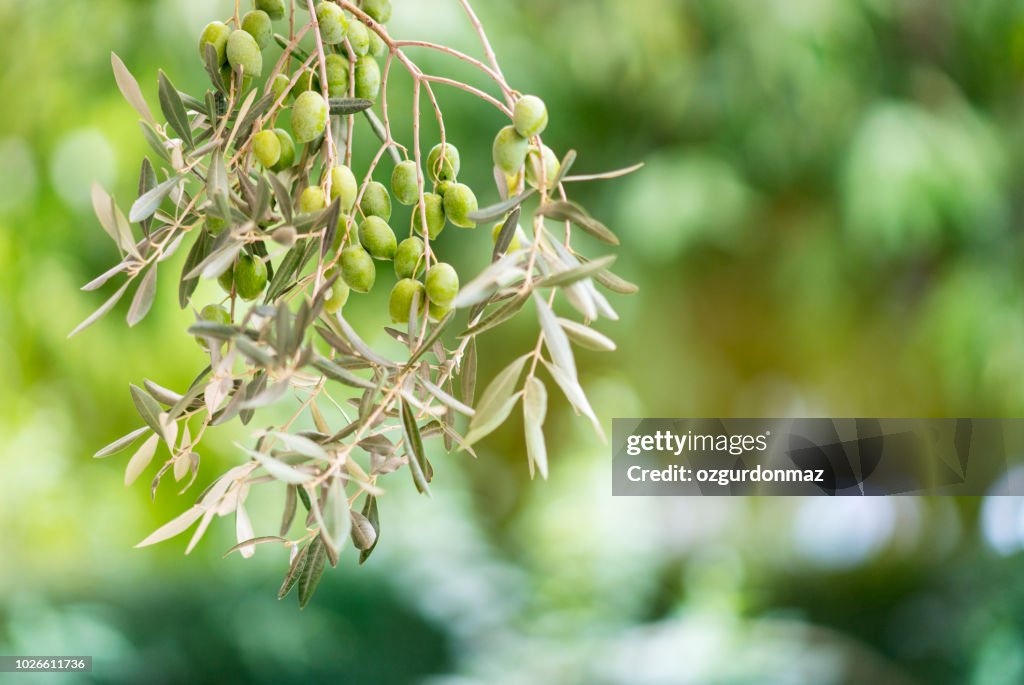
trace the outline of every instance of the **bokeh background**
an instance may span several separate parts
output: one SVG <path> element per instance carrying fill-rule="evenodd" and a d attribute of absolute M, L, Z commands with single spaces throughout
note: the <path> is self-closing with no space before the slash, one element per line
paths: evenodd
<path fill-rule="evenodd" d="M 0 560 L 0 654 L 94 654 L 95 671 L 80 682 L 557 684 L 1007 684 L 1024 682 L 1024 507 L 1017 499 L 612 499 L 608 451 L 559 399 L 549 419 L 553 471 L 548 482 L 530 482 L 516 422 L 480 446 L 480 458 L 434 455 L 438 473 L 432 500 L 416 496 L 407 478 L 395 477 L 382 504 L 382 543 L 363 569 L 349 550 L 305 611 L 274 596 L 287 562 L 280 550 L 261 547 L 252 560 L 220 556 L 235 541 L 231 519 L 220 519 L 195 553 L 183 557 L 184 538 L 137 551 L 132 545 L 187 505 L 167 487 L 151 503 L 145 483 L 123 488 L 124 455 L 93 461 L 94 450 L 138 425 L 126 388 L 146 376 L 173 389 L 186 385 L 202 363 L 167 277 L 149 319 L 128 332 L 123 307 L 70 342 L 64 336 L 104 299 L 76 288 L 112 264 L 116 252 L 91 215 L 88 188 L 95 179 L 129 205 L 145 143 L 111 76 L 108 53 L 119 53 L 155 104 L 156 69 L 163 67 L 182 90 L 204 88 L 194 37 L 207 20 L 230 15 L 230 2 L 201 0 L 0 0 Z M 575 147 L 581 174 L 646 161 L 644 170 L 624 180 L 574 187 L 574 195 L 624 238 L 616 270 L 643 286 L 640 296 L 612 298 L 623 318 L 598 326 L 621 342 L 616 354 L 579 354 L 583 376 L 606 426 L 614 416 L 1021 416 L 1024 411 L 1024 290 L 1021 195 L 1024 166 L 1024 3 L 1017 0 L 632 0 L 475 0 L 510 82 L 545 98 L 553 117 L 545 140 L 561 153 Z M 462 93 L 439 90 L 469 182 L 486 189 L 497 114 Z M 394 35 L 443 42 L 479 54 L 456 0 L 395 0 Z M 484 372 L 494 372 L 537 335 L 530 315 L 485 339 Z M 230 445 L 245 432 L 228 427 L 212 434 L 203 454 L 206 481 L 240 456 Z M 449 230 L 444 247 L 466 263 L 487 259 L 489 236 Z M 369 330 L 379 321 L 379 299 L 350 303 L 348 316 Z M 474 76 L 442 57 L 413 53 L 428 70 Z M 267 500 L 265 511 L 250 505 L 258 529 L 274 527 L 280 503 Z M 24 681 L 74 683 L 77 676 L 38 676 Z M 410 101 L 397 83 L 394 107 Z"/>

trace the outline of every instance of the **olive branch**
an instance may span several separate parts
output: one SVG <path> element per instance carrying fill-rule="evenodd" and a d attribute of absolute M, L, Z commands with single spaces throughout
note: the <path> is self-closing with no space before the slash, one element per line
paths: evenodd
<path fill-rule="evenodd" d="M 391 13 L 390 0 L 332 1 L 260 0 L 244 17 L 236 0 L 233 17 L 204 29 L 199 46 L 211 87 L 198 98 L 178 90 L 163 71 L 158 76 L 159 107 L 165 123 L 158 122 L 125 64 L 112 53 L 114 76 L 125 99 L 135 108 L 156 163 L 142 159 L 137 196 L 126 215 L 107 191 L 93 186 L 94 212 L 122 255 L 118 264 L 83 287 L 90 292 L 121 276 L 124 283 L 70 335 L 76 334 L 110 311 L 137 281 L 126 319 L 132 327 L 146 316 L 156 297 L 158 266 L 193 237 L 178 283 L 179 306 L 189 307 L 200 279 L 218 279 L 226 292 L 223 302 L 205 305 L 189 331 L 209 353 L 210 362 L 180 394 L 148 380 L 130 392 L 144 425 L 98 451 L 96 457 L 115 455 L 146 437 L 127 464 L 124 482 L 130 484 L 149 468 L 161 443 L 170 451 L 151 482 L 152 497 L 169 471 L 185 493 L 197 479 L 201 459 L 196 450 L 208 429 L 237 419 L 246 426 L 260 409 L 298 399 L 299 406 L 286 422 L 255 432 L 253 446 L 237 444 L 248 459 L 215 479 L 189 509 L 138 544 L 152 545 L 196 527 L 185 553 L 193 550 L 214 518 L 234 514 L 238 543 L 231 549 L 249 558 L 260 543 L 280 543 L 291 551 L 281 597 L 297 585 L 300 607 L 308 602 L 328 561 L 333 567 L 347 538 L 366 561 L 380 535 L 381 476 L 407 467 L 417 490 L 428 494 L 433 470 L 423 441 L 439 436 L 446 451 L 467 450 L 505 422 L 521 400 L 529 471 L 547 478 L 548 460 L 543 430 L 549 398 L 540 367 L 603 439 L 602 427 L 579 381 L 572 345 L 610 352 L 616 344 L 589 325 L 600 317 L 618 318 L 598 286 L 627 295 L 638 289 L 608 270 L 614 256 L 588 260 L 572 245 L 577 229 L 605 244 L 618 245 L 616 235 L 567 196 L 570 183 L 619 177 L 640 167 L 570 177 L 576 154 L 570 150 L 560 161 L 541 139 L 548 114 L 541 101 L 509 86 L 480 21 L 467 0 L 458 0 L 483 48 L 484 60 L 436 43 L 394 39 L 384 27 Z M 495 108 L 513 123 L 499 132 L 494 145 L 496 204 L 478 209 L 474 192 L 458 182 L 459 152 L 449 139 L 434 87 L 459 88 Z M 341 312 L 351 290 L 369 290 L 377 277 L 370 251 L 377 260 L 394 260 L 398 280 L 389 299 L 392 320 L 406 325 L 385 330 L 409 352 L 398 360 L 370 347 Z M 510 320 L 532 299 L 540 326 L 535 345 L 496 374 L 476 398 L 478 337 Z M 461 288 L 455 270 L 441 261 L 430 243 L 449 221 L 463 228 L 496 221 L 488 264 Z M 269 483 L 284 487 L 285 503 L 278 535 L 256 536 L 244 504 L 251 486 Z M 395 65 L 412 77 L 412 142 L 407 148 L 393 136 L 388 101 L 389 78 Z M 417 49 L 438 52 L 471 65 L 499 92 L 496 96 L 459 79 L 427 73 L 408 54 Z M 388 191 L 373 177 L 386 156 L 395 164 L 391 187 L 398 201 L 411 206 L 408 239 L 396 247 Z M 357 116 L 365 117 L 378 141 L 360 181 L 351 172 Z M 425 95 L 441 141 L 424 156 L 420 106 Z M 560 317 L 552 309 L 559 291 L 583 322 Z M 262 51 L 274 42 L 282 51 L 272 68 L 263 74 Z M 287 15 L 288 35 L 272 33 L 271 21 Z M 281 115 L 290 109 L 292 134 L 279 126 Z M 519 225 L 532 205 L 530 236 Z M 302 525 L 295 526 L 300 501 L 305 511 Z M 324 409 L 344 420 L 334 426 Z M 294 430 L 300 420 L 313 428 Z"/>

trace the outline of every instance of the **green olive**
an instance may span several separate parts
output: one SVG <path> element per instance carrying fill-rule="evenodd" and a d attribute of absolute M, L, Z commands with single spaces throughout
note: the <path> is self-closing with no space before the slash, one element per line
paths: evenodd
<path fill-rule="evenodd" d="M 392 190 L 396 198 L 401 204 L 409 206 L 415 204 L 419 196 L 417 165 L 411 160 L 407 160 L 397 164 L 393 172 L 391 182 L 392 186 Z"/>
<path fill-rule="evenodd" d="M 266 12 L 257 9 L 247 12 L 243 17 L 241 23 L 241 28 L 252 36 L 258 46 L 261 50 L 267 47 L 271 41 L 273 36 L 273 29 L 271 20 L 269 16 Z"/>
<path fill-rule="evenodd" d="M 513 120 L 515 129 L 520 136 L 528 138 L 538 135 L 544 131 L 548 123 L 548 115 L 545 104 L 540 98 L 532 95 L 527 95 L 520 98 L 515 104 Z"/>
<path fill-rule="evenodd" d="M 334 97 L 343 97 L 347 95 L 349 88 L 349 76 L 350 64 L 348 59 L 341 55 L 332 53 L 327 56 L 325 64 L 329 94 Z"/>
<path fill-rule="evenodd" d="M 456 226 L 466 228 L 474 228 L 477 224 L 468 216 L 478 210 L 478 201 L 471 188 L 465 184 L 454 183 L 443 193 L 443 206 L 446 217 Z"/>
<path fill-rule="evenodd" d="M 221 217 L 213 215 L 207 215 L 205 221 L 206 228 L 211 235 L 217 235 L 221 233 L 227 225 L 227 222 Z"/>
<path fill-rule="evenodd" d="M 383 56 L 387 49 L 387 45 L 376 32 L 371 30 L 369 33 L 369 54 L 378 57 Z"/>
<path fill-rule="evenodd" d="M 340 256 L 341 273 L 345 283 L 353 290 L 363 293 L 369 292 L 372 288 L 375 281 L 375 266 L 369 253 L 360 245 L 352 245 L 343 249 Z"/>
<path fill-rule="evenodd" d="M 548 146 L 544 145 L 540 153 L 535 149 L 531 149 L 528 156 L 525 171 L 526 180 L 532 187 L 540 189 L 541 181 L 541 165 L 543 164 L 544 179 L 548 188 L 552 187 L 560 169 L 560 163 L 556 155 Z"/>
<path fill-rule="evenodd" d="M 247 254 L 241 254 L 233 268 L 226 269 L 217 280 L 226 292 L 231 292 L 233 286 L 236 294 L 245 300 L 254 300 L 261 294 L 267 284 L 267 267 L 262 261 Z"/>
<path fill-rule="evenodd" d="M 258 161 L 267 169 L 271 168 L 278 163 L 282 150 L 281 142 L 273 130 L 264 130 L 256 134 L 253 138 L 252 147 L 253 153 Z"/>
<path fill-rule="evenodd" d="M 374 258 L 382 260 L 391 260 L 396 256 L 397 246 L 397 240 L 393 231 L 386 221 L 378 216 L 367 216 L 359 227 L 359 238 L 362 245 Z"/>
<path fill-rule="evenodd" d="M 256 0 L 256 8 L 265 12 L 266 12 L 271 19 L 278 20 L 284 17 L 286 9 L 285 4 L 285 0 Z"/>
<path fill-rule="evenodd" d="M 435 184 L 434 192 L 443 197 L 451 187 L 454 183 L 450 181 L 442 181 Z"/>
<path fill-rule="evenodd" d="M 381 73 L 379 65 L 373 57 L 368 55 L 365 55 L 358 58 L 355 69 L 355 97 L 375 100 L 379 94 L 381 83 Z"/>
<path fill-rule="evenodd" d="M 440 321 L 451 311 L 451 307 L 436 304 L 435 302 L 429 301 L 428 304 L 428 314 L 430 319 L 434 321 Z"/>
<path fill-rule="evenodd" d="M 288 76 L 282 73 L 278 73 L 271 82 L 270 87 L 270 91 L 276 103 L 281 97 L 287 93 L 285 100 L 291 95 L 290 85 L 290 80 Z"/>
<path fill-rule="evenodd" d="M 394 267 L 397 278 L 413 278 L 422 271 L 425 263 L 425 244 L 420 238 L 413 236 L 402 241 L 397 248 L 394 259 Z"/>
<path fill-rule="evenodd" d="M 205 322 L 209 322 L 227 325 L 231 325 L 231 316 L 227 309 L 222 306 L 214 304 L 210 304 L 203 307 L 199 314 L 199 320 Z M 208 349 L 207 339 L 202 336 L 196 336 L 197 341 L 202 348 Z"/>
<path fill-rule="evenodd" d="M 422 235 L 424 234 L 423 228 L 422 215 L 425 209 L 427 228 L 427 235 L 432 240 L 436 238 L 444 228 L 446 220 L 443 207 L 443 201 L 441 196 L 435 193 L 425 193 L 423 197 L 422 211 L 419 202 L 413 210 L 413 225 L 416 231 Z"/>
<path fill-rule="evenodd" d="M 426 289 L 429 300 L 443 307 L 449 306 L 455 298 L 459 289 L 459 279 L 456 270 L 449 264 L 441 262 L 434 265 L 427 272 L 425 280 Z"/>
<path fill-rule="evenodd" d="M 383 24 L 390 20 L 392 13 L 392 7 L 391 0 L 363 0 L 362 5 L 363 11 L 377 22 Z"/>
<path fill-rule="evenodd" d="M 226 49 L 231 30 L 224 22 L 215 21 L 206 25 L 201 34 L 199 42 L 199 49 L 200 55 L 205 61 L 205 50 L 207 44 L 213 45 L 216 51 L 218 64 L 223 64 L 226 58 Z"/>
<path fill-rule="evenodd" d="M 369 52 L 370 43 L 369 30 L 366 25 L 359 21 L 354 21 L 350 23 L 347 35 L 349 43 L 356 55 L 360 56 L 365 55 Z"/>
<path fill-rule="evenodd" d="M 256 78 L 262 76 L 263 60 L 260 48 L 253 37 L 246 31 L 240 29 L 232 32 L 227 40 L 226 54 L 229 63 L 233 70 L 241 67 L 244 76 Z"/>
<path fill-rule="evenodd" d="M 382 183 L 376 182 L 370 182 L 366 187 L 363 192 L 360 208 L 364 216 L 377 216 L 382 218 L 386 221 L 390 220 L 392 212 L 392 208 L 390 196 L 386 188 Z"/>
<path fill-rule="evenodd" d="M 292 91 L 292 95 L 297 98 L 301 93 L 308 91 L 320 92 L 318 77 L 316 73 L 311 69 L 304 69 L 300 74 Z"/>
<path fill-rule="evenodd" d="M 296 141 L 300 143 L 307 143 L 313 141 L 323 133 L 327 124 L 328 116 L 328 106 L 321 95 L 313 91 L 305 91 L 298 96 L 293 107 L 291 122 Z"/>
<path fill-rule="evenodd" d="M 507 174 L 511 175 L 517 173 L 524 163 L 529 149 L 529 143 L 527 139 L 519 135 L 514 126 L 510 125 L 502 128 L 497 134 L 493 144 L 493 160 L 496 166 Z"/>
<path fill-rule="evenodd" d="M 506 252 L 513 252 L 521 249 L 521 244 L 519 236 L 521 229 L 518 225 L 514 231 L 512 239 L 507 247 Z M 496 244 L 501 231 L 504 225 L 504 222 L 497 222 L 492 229 L 492 241 Z"/>
<path fill-rule="evenodd" d="M 458 150 L 453 144 L 438 144 L 432 148 L 428 155 L 426 167 L 429 176 L 433 182 L 452 181 L 456 178 L 460 170 L 460 155 Z M 442 152 L 444 159 L 442 163 Z"/>
<path fill-rule="evenodd" d="M 323 210 L 327 205 L 327 200 L 323 189 L 319 186 L 309 186 L 302 191 L 299 199 L 298 206 L 300 213 L 314 213 Z"/>
<path fill-rule="evenodd" d="M 324 303 L 324 310 L 329 314 L 335 314 L 342 309 L 349 297 L 350 293 L 350 287 L 340 278 L 332 284 L 330 292 Z"/>
<path fill-rule="evenodd" d="M 406 278 L 398 281 L 392 290 L 389 297 L 389 312 L 393 323 L 408 323 L 413 306 L 413 300 L 416 299 L 418 311 L 421 315 L 426 305 L 425 289 L 423 284 L 411 278 Z"/>
<path fill-rule="evenodd" d="M 280 143 L 280 155 L 278 161 L 272 168 L 275 171 L 280 171 L 292 166 L 295 159 L 295 146 L 290 134 L 283 129 L 277 128 L 273 131 Z"/>
<path fill-rule="evenodd" d="M 358 183 L 353 173 L 349 167 L 344 165 L 335 166 L 331 171 L 331 187 L 330 196 L 332 201 L 340 197 L 341 199 L 341 209 L 346 212 L 350 211 L 354 206 L 358 192 Z"/>
<path fill-rule="evenodd" d="M 344 39 L 348 30 L 348 20 L 338 4 L 328 1 L 322 1 L 315 8 L 316 16 L 323 42 L 330 45 L 341 43 Z"/>

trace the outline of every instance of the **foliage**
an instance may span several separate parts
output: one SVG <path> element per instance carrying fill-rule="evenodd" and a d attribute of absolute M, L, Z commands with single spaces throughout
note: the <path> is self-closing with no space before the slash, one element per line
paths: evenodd
<path fill-rule="evenodd" d="M 607 270 L 614 258 L 585 259 L 577 250 L 575 228 L 602 243 L 619 244 L 614 233 L 567 196 L 570 182 L 620 176 L 634 168 L 586 177 L 569 175 L 576 153 L 559 158 L 540 138 L 549 118 L 543 100 L 518 93 L 507 83 L 484 31 L 467 1 L 460 4 L 483 44 L 486 62 L 439 44 L 394 39 L 383 25 L 391 15 L 390 2 L 305 2 L 287 11 L 288 34 L 271 34 L 272 17 L 260 9 L 206 26 L 198 43 L 211 87 L 195 95 L 177 90 L 168 74 L 159 72 L 159 121 L 143 97 L 135 78 L 115 54 L 112 63 L 118 87 L 137 113 L 153 154 L 142 161 L 136 198 L 126 215 L 109 193 L 94 185 L 92 199 L 99 222 L 121 252 L 121 261 L 84 287 L 93 291 L 118 278 L 124 282 L 72 335 L 104 316 L 135 285 L 126 321 L 132 327 L 144 319 L 155 300 L 160 263 L 189 246 L 178 284 L 179 305 L 201 309 L 188 331 L 209 353 L 209 363 L 181 393 L 147 381 L 130 387 L 132 400 L 145 425 L 98 451 L 96 457 L 113 456 L 145 438 L 126 465 L 126 484 L 146 473 L 162 444 L 169 453 L 149 485 L 153 494 L 169 474 L 188 491 L 200 472 L 199 444 L 209 428 L 237 420 L 248 426 L 260 410 L 298 398 L 300 407 L 288 420 L 254 432 L 254 445 L 237 444 L 246 459 L 214 480 L 189 509 L 138 544 L 153 545 L 196 527 L 187 550 L 197 545 L 215 516 L 235 515 L 238 544 L 231 549 L 249 558 L 260 543 L 284 544 L 292 556 L 279 596 L 296 589 L 301 607 L 310 600 L 327 563 L 334 565 L 348 539 L 360 552 L 360 564 L 371 556 L 380 534 L 380 477 L 407 467 L 417 491 L 429 494 L 433 469 L 424 440 L 440 438 L 446 450 L 474 451 L 472 446 L 505 423 L 521 399 L 529 473 L 548 473 L 544 431 L 549 389 L 538 373 L 543 367 L 574 408 L 602 430 L 578 377 L 572 344 L 612 351 L 615 343 L 588 326 L 600 317 L 618 318 L 598 286 L 627 295 L 637 288 Z M 480 209 L 473 189 L 457 181 L 461 161 L 433 88 L 441 84 L 466 91 L 513 121 L 494 140 L 496 203 Z M 369 345 L 342 313 L 350 292 L 365 293 L 381 283 L 376 264 L 392 260 L 399 278 L 389 297 L 390 335 L 408 350 L 401 358 Z M 509 321 L 532 301 L 540 329 L 535 345 L 477 388 L 478 336 Z M 430 245 L 448 222 L 463 229 L 497 221 L 489 265 L 463 279 Z M 500 91 L 496 97 L 455 78 L 425 73 L 406 53 L 411 46 L 441 52 L 481 70 Z M 284 509 L 277 535 L 256 535 L 245 505 L 251 486 L 266 483 L 284 492 Z M 395 140 L 387 98 L 391 69 L 404 69 L 413 81 L 411 145 Z M 392 188 L 399 203 L 412 205 L 402 262 L 393 229 L 391 194 L 373 175 L 387 161 L 393 162 Z M 380 142 L 360 181 L 351 169 L 356 117 L 365 117 Z M 425 96 L 440 131 L 440 141 L 425 157 L 421 137 L 421 102 Z M 226 292 L 223 304 L 192 302 L 200 279 L 216 279 Z M 584 322 L 557 317 L 552 306 L 560 291 Z M 280 57 L 267 69 L 271 43 L 281 47 Z M 530 214 L 531 236 L 520 228 L 520 218 Z M 290 110 L 290 133 L 279 121 Z M 306 418 L 314 429 L 295 429 Z"/>

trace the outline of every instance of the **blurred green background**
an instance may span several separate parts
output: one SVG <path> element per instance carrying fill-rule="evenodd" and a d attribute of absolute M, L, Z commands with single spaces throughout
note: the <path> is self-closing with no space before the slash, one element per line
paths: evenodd
<path fill-rule="evenodd" d="M 530 482 L 516 421 L 480 446 L 480 460 L 437 454 L 434 498 L 420 498 L 402 475 L 385 482 L 381 545 L 363 569 L 349 550 L 304 612 L 274 596 L 287 562 L 280 550 L 261 547 L 252 560 L 220 556 L 235 540 L 230 519 L 219 519 L 195 553 L 183 557 L 184 538 L 140 551 L 131 546 L 187 505 L 165 486 L 151 504 L 145 480 L 127 490 L 121 484 L 126 454 L 95 462 L 93 451 L 138 425 L 126 388 L 144 377 L 181 390 L 203 363 L 166 275 L 151 317 L 128 332 L 122 307 L 70 342 L 64 336 L 104 299 L 76 289 L 115 261 L 117 253 L 92 216 L 88 188 L 95 179 L 130 205 L 145 142 L 109 71 L 109 52 L 120 54 L 154 104 L 158 67 L 186 91 L 204 88 L 194 37 L 209 19 L 229 16 L 231 3 L 202 0 L 0 0 L 0 379 L 0 654 L 94 654 L 93 682 L 427 683 L 433 685 L 560 683 L 588 685 L 1024 683 L 1024 505 L 1018 499 L 612 499 L 608 451 L 560 400 L 549 419 L 552 471 L 548 482 Z M 475 0 L 511 84 L 544 97 L 553 116 L 545 140 L 560 153 L 575 147 L 579 174 L 647 162 L 634 177 L 572 188 L 574 196 L 623 236 L 617 270 L 644 288 L 638 297 L 612 299 L 623 319 L 597 325 L 621 343 L 613 355 L 579 354 L 583 375 L 606 427 L 614 416 L 1021 416 L 1024 411 L 1024 291 L 1020 190 L 1024 177 L 1024 3 L 1017 0 L 633 0 Z M 492 110 L 458 91 L 438 90 L 469 182 L 488 188 L 491 138 L 502 122 Z M 393 34 L 442 42 L 480 54 L 457 1 L 394 0 Z M 491 374 L 535 338 L 535 325 L 527 314 L 509 331 L 485 336 L 484 371 Z M 230 445 L 246 432 L 223 427 L 205 444 L 202 484 L 240 456 Z M 443 248 L 467 264 L 487 261 L 489 235 L 451 231 L 442 236 Z M 345 311 L 367 329 L 378 329 L 380 300 L 366 297 Z M 413 52 L 428 71 L 475 77 L 443 57 Z M 279 501 L 249 505 L 258 530 L 274 527 Z M 397 81 L 394 110 L 409 106 L 408 85 Z M 73 675 L 23 681 L 76 683 Z"/>

